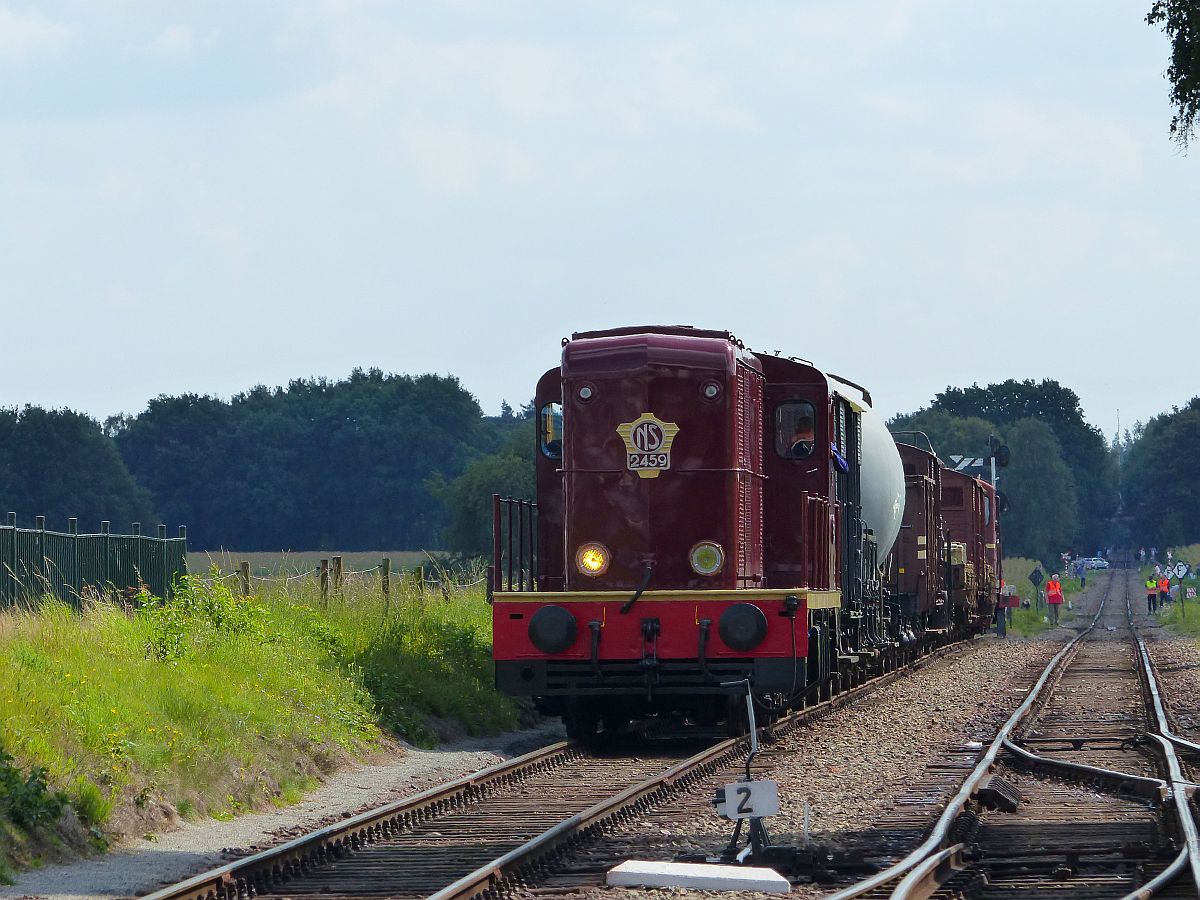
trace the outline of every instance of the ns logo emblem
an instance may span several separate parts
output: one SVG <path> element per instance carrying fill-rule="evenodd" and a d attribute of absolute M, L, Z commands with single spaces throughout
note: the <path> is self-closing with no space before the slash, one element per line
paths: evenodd
<path fill-rule="evenodd" d="M 660 472 L 669 469 L 672 443 L 679 429 L 677 424 L 661 420 L 647 411 L 633 421 L 620 424 L 616 430 L 625 443 L 627 454 L 627 468 L 638 473 L 640 478 L 657 478 Z"/>

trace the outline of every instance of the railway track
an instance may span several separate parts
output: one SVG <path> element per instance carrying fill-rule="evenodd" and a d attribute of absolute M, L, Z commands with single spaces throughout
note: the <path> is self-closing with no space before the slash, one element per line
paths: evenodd
<path fill-rule="evenodd" d="M 246 897 L 407 897 L 466 898 L 520 890 L 528 878 L 542 878 L 547 860 L 589 840 L 603 828 L 667 802 L 713 771 L 741 764 L 749 738 L 731 738 L 697 750 L 696 740 L 663 740 L 639 744 L 635 754 L 596 754 L 573 742 L 558 743 L 440 787 L 345 820 L 148 895 L 147 900 L 231 900 Z M 964 641 L 941 647 L 902 667 L 889 670 L 778 720 L 772 729 L 777 738 L 892 681 L 901 674 L 962 649 Z"/>
<path fill-rule="evenodd" d="M 1090 626 L 1056 655 L 1029 696 L 981 756 L 920 847 L 886 869 L 833 895 L 833 900 L 857 897 L 1102 897 L 1197 896 L 1200 892 L 1200 852 L 1190 776 L 1176 749 L 1196 759 L 1199 747 L 1172 734 L 1150 657 L 1138 633 L 1131 605 L 1131 573 L 1117 572 L 1109 581 L 1107 594 Z"/>

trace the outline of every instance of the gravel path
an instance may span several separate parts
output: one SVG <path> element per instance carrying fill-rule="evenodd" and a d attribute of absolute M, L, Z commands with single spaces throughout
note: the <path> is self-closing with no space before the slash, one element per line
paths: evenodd
<path fill-rule="evenodd" d="M 245 815 L 230 821 L 209 820 L 186 824 L 153 840 L 129 840 L 102 856 L 66 864 L 57 864 L 19 875 L 17 885 L 0 887 L 0 898 L 52 898 L 56 900 L 93 900 L 147 893 L 252 852 L 273 845 L 350 814 L 407 796 L 563 738 L 559 725 L 462 742 L 432 751 L 405 748 L 378 762 L 343 769 L 292 807 Z"/>

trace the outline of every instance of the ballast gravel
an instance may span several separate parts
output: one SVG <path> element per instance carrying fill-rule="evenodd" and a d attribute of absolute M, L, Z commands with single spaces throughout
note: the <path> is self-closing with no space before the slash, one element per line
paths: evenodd
<path fill-rule="evenodd" d="M 769 765 L 755 775 L 780 782 L 781 813 L 766 820 L 774 843 L 797 844 L 803 842 L 807 802 L 809 839 L 818 846 L 849 848 L 859 843 L 859 836 L 895 808 L 897 799 L 925 776 L 944 748 L 988 741 L 1022 701 L 1043 667 L 1073 633 L 1063 627 L 1029 640 L 982 638 L 969 650 L 934 662 L 784 737 L 784 752 L 772 752 Z M 703 807 L 716 787 L 733 780 L 728 772 L 708 778 L 689 792 L 692 802 L 676 804 L 671 810 L 652 811 L 627 824 L 601 844 L 631 844 L 640 859 L 671 860 L 682 854 L 716 854 L 728 840 L 733 826 Z M 595 888 L 584 892 L 606 897 L 703 896 L 703 892 Z M 817 897 L 825 892 L 820 886 L 800 884 L 793 888 L 793 897 Z"/>
<path fill-rule="evenodd" d="M 56 900 L 90 900 L 146 894 L 258 850 L 277 845 L 330 822 L 411 795 L 564 738 L 558 724 L 488 738 L 459 742 L 437 750 L 398 748 L 383 761 L 344 768 L 294 806 L 245 815 L 229 821 L 208 820 L 184 824 L 180 829 L 157 835 L 153 841 L 141 839 L 124 841 L 105 855 L 18 874 L 16 885 L 0 887 L 0 898 L 52 898 Z"/>
<path fill-rule="evenodd" d="M 1178 735 L 1194 742 L 1200 742 L 1200 645 L 1195 638 L 1175 636 L 1160 630 L 1157 635 L 1145 628 L 1148 637 L 1147 647 L 1156 668 L 1163 697 L 1168 709 L 1168 714 Z M 1200 617 L 1200 604 L 1196 604 L 1196 615 Z"/>

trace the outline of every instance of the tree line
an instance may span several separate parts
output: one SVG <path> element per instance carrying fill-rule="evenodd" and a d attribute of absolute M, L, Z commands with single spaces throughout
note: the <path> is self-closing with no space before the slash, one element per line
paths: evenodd
<path fill-rule="evenodd" d="M 1010 448 L 1010 465 L 999 470 L 998 488 L 1008 505 L 1000 520 L 1005 555 L 1031 557 L 1053 566 L 1063 551 L 1091 555 L 1114 542 L 1113 523 L 1120 503 L 1118 460 L 1099 430 L 1085 422 L 1077 394 L 1055 381 L 1009 380 L 996 385 L 949 388 L 936 395 L 929 407 L 893 418 L 888 425 L 893 431 L 914 430 L 926 432 L 944 463 L 953 455 L 987 456 L 991 437 Z"/>
<path fill-rule="evenodd" d="M 67 516 L 79 516 L 81 530 L 97 530 L 101 519 L 112 520 L 114 532 L 134 521 L 188 525 L 190 545 L 196 549 L 297 550 L 344 548 L 397 549 L 442 548 L 454 519 L 448 501 L 469 464 L 500 449 L 524 420 L 505 404 L 500 416 L 485 416 L 475 398 L 452 376 L 387 374 L 373 369 L 355 370 L 346 380 L 302 379 L 277 388 L 257 387 L 227 400 L 193 394 L 157 397 L 139 415 L 114 417 L 102 423 L 78 412 L 30 407 L 0 410 L 0 506 L 19 512 L 19 524 L 30 527 L 36 514 L 47 515 L 47 527 L 65 529 Z"/>
<path fill-rule="evenodd" d="M 129 522 L 187 524 L 193 548 L 255 551 L 331 549 L 446 549 L 465 555 L 484 554 L 489 546 L 491 493 L 533 497 L 534 430 L 532 405 L 486 417 L 473 396 L 453 376 L 388 374 L 374 369 L 354 371 L 346 380 L 302 379 L 277 388 L 258 387 L 225 400 L 193 394 L 157 397 L 138 415 L 114 417 L 103 423 L 70 410 L 0 409 L 0 511 L 17 510 L 20 524 L 30 527 L 36 514 L 47 515 L 49 527 L 64 529 L 67 516 L 79 516 L 81 531 L 95 530 L 105 518 L 119 531 Z M 1077 394 L 1056 381 L 1009 381 L 986 386 L 948 387 L 925 408 L 891 419 L 892 431 L 923 431 L 945 462 L 952 455 L 985 456 L 992 436 L 1010 446 L 1011 464 L 1000 470 L 999 486 L 1009 505 L 1002 522 L 1005 552 L 1053 563 L 1064 549 L 1090 555 L 1101 546 L 1136 544 L 1167 546 L 1200 541 L 1200 458 L 1192 452 L 1200 435 L 1200 398 L 1137 426 L 1111 443 L 1084 419 Z"/>

